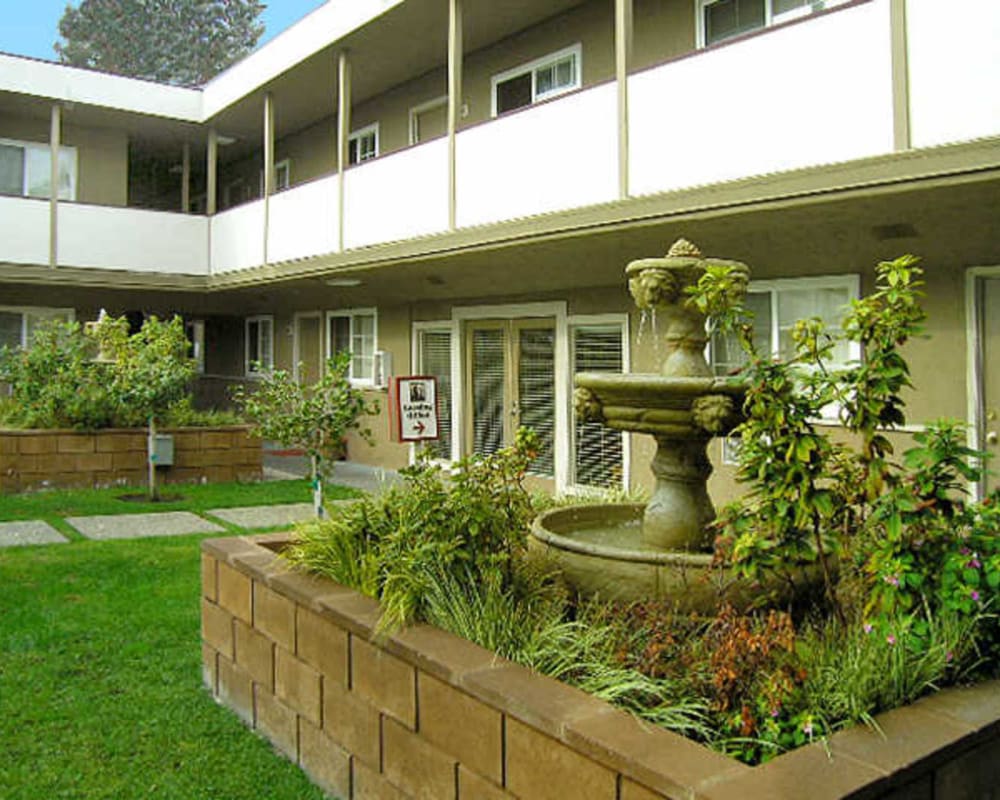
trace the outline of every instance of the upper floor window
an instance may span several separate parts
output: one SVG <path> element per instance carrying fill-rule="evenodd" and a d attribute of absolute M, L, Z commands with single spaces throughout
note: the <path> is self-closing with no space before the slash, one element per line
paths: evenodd
<path fill-rule="evenodd" d="M 41 198 L 50 198 L 51 168 L 51 149 L 49 144 L 0 139 L 0 194 Z M 75 147 L 61 147 L 59 151 L 58 198 L 68 200 L 76 200 L 77 155 Z"/>
<path fill-rule="evenodd" d="M 581 87 L 581 73 L 582 47 L 578 44 L 492 77 L 492 114 L 496 116 Z"/>
<path fill-rule="evenodd" d="M 409 140 L 411 145 L 430 140 L 447 134 L 448 112 L 448 96 L 441 96 L 409 109 Z"/>
<path fill-rule="evenodd" d="M 829 331 L 838 328 L 851 301 L 859 297 L 859 278 L 855 275 L 835 276 L 751 282 L 745 304 L 754 314 L 754 340 L 759 352 L 786 359 L 794 353 L 793 330 L 797 320 L 819 317 Z M 742 367 L 746 360 L 743 351 L 732 337 L 716 335 L 711 340 L 711 358 L 713 370 L 719 375 L 731 373 Z M 834 347 L 828 367 L 841 368 L 860 357 L 857 344 L 841 341 Z"/>
<path fill-rule="evenodd" d="M 375 354 L 377 347 L 377 314 L 374 308 L 333 311 L 327 313 L 327 327 L 328 331 L 327 352 L 332 356 L 347 352 L 351 354 L 349 377 L 354 384 L 375 385 Z"/>
<path fill-rule="evenodd" d="M 745 33 L 785 22 L 842 4 L 849 0 L 697 0 L 699 46 L 707 46 Z"/>
<path fill-rule="evenodd" d="M 377 157 L 379 153 L 379 124 L 375 123 L 350 133 L 348 140 L 348 165 L 354 165 Z"/>
<path fill-rule="evenodd" d="M 290 159 L 287 158 L 274 163 L 274 182 L 273 191 L 276 193 L 290 188 Z M 261 168 L 259 176 L 259 195 L 263 197 L 265 189 L 264 170 Z"/>
<path fill-rule="evenodd" d="M 248 376 L 254 376 L 269 372 L 273 369 L 274 362 L 273 357 L 273 317 L 269 315 L 259 315 L 245 318 L 245 371 Z"/>

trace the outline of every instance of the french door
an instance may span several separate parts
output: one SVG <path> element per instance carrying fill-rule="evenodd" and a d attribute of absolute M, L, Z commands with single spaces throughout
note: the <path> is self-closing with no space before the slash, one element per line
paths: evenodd
<path fill-rule="evenodd" d="M 991 471 L 985 482 L 986 493 L 1000 487 L 1000 418 L 1000 278 L 986 278 L 981 281 L 982 315 L 982 399 L 983 405 L 981 447 L 992 456 L 987 463 L 987 468 Z"/>
<path fill-rule="evenodd" d="M 535 474 L 548 477 L 554 476 L 555 401 L 555 357 L 556 333 L 554 319 L 478 320 L 467 323 L 464 331 L 466 400 L 464 440 L 466 453 L 491 454 L 513 441 L 514 435 L 520 426 L 531 427 L 540 438 L 540 451 L 530 470 Z"/>

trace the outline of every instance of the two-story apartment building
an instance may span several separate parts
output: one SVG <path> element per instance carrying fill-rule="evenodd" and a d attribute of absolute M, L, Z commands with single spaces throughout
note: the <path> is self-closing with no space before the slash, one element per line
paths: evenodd
<path fill-rule="evenodd" d="M 629 259 L 661 254 L 682 235 L 708 253 L 749 262 L 758 324 L 777 352 L 796 317 L 819 314 L 834 323 L 845 302 L 870 285 L 874 262 L 909 251 L 925 258 L 930 339 L 910 347 L 916 387 L 910 409 L 914 424 L 945 415 L 969 420 L 977 443 L 994 444 L 993 421 L 999 408 L 1000 229 L 1000 4 L 990 0 L 439 0 L 356 0 L 328 3 L 200 89 L 163 86 L 12 56 L 0 56 L 0 342 L 26 343 L 37 320 L 56 314 L 90 320 L 99 312 L 184 315 L 201 362 L 204 401 L 223 399 L 226 385 L 277 365 L 316 375 L 328 353 L 350 350 L 354 381 L 379 393 L 389 375 L 430 374 L 439 377 L 443 436 L 434 449 L 444 458 L 494 450 L 522 423 L 536 427 L 547 446 L 535 469 L 561 489 L 644 480 L 650 444 L 575 422 L 571 406 L 572 376 L 576 371 L 653 369 L 655 334 L 633 309 L 622 274 Z M 396 467 L 410 459 L 410 446 L 393 443 L 383 418 L 376 447 L 351 446 L 354 459 Z"/>

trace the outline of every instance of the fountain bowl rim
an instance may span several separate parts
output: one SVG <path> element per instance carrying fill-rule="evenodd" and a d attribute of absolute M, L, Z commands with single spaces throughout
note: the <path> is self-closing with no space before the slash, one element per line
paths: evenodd
<path fill-rule="evenodd" d="M 621 548 L 580 541 L 549 529 L 545 523 L 563 516 L 572 517 L 585 513 L 607 512 L 606 519 L 608 525 L 641 520 L 646 506 L 638 503 L 612 504 L 576 504 L 550 510 L 536 517 L 532 524 L 531 534 L 536 540 L 555 549 L 588 556 L 627 562 L 706 568 L 712 566 L 714 558 L 713 553 L 673 551 L 656 552 Z"/>

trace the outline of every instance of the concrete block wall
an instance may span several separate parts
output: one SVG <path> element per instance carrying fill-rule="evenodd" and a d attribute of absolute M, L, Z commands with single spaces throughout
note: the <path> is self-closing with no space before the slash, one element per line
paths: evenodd
<path fill-rule="evenodd" d="M 653 798 L 732 800 L 784 797 L 994 797 L 1000 779 L 1000 683 L 944 692 L 878 718 L 886 738 L 865 729 L 852 729 L 832 736 L 827 749 L 816 743 L 752 769 L 670 732 L 647 725 L 591 696 L 508 661 L 451 634 L 421 625 L 385 637 L 374 634 L 380 607 L 372 600 L 329 581 L 288 571 L 275 553 L 288 539 L 288 533 L 204 541 L 202 557 L 203 680 L 214 696 L 304 769 L 316 783 L 336 798 L 426 798 L 448 800 L 515 797 L 560 800 L 649 800 Z"/>
<path fill-rule="evenodd" d="M 107 429 L 91 432 L 64 430 L 0 430 L 0 492 L 18 492 L 41 488 L 93 487 L 123 484 L 142 485 L 146 480 L 147 437 L 144 429 Z M 174 466 L 157 468 L 164 483 L 211 482 L 238 480 L 259 480 L 262 476 L 261 442 L 251 437 L 247 426 L 227 426 L 216 428 L 167 429 L 160 432 L 174 435 Z"/>

